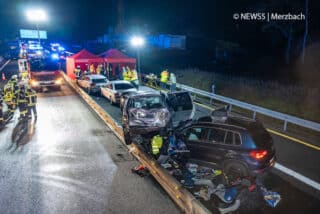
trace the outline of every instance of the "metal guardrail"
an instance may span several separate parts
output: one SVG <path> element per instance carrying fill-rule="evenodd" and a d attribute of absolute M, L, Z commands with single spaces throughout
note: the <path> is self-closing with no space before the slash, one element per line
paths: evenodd
<path fill-rule="evenodd" d="M 164 169 L 154 160 L 147 155 L 135 144 L 130 144 L 132 145 L 127 146 L 129 150 L 143 165 L 147 167 L 152 175 L 159 183 L 165 190 L 172 199 L 185 213 L 196 214 L 210 214 L 211 212 L 202 204 L 171 175 Z M 115 134 L 121 142 L 125 145 L 123 137 L 123 131 L 121 126 L 115 122 L 111 116 L 86 93 L 80 88 L 78 86 L 74 81 L 70 80 L 66 74 L 62 72 L 63 76 L 65 80 L 82 98 L 97 114 Z"/>
<path fill-rule="evenodd" d="M 0 68 L 0 71 L 2 71 L 6 65 L 10 63 L 11 60 L 7 60 Z"/>
<path fill-rule="evenodd" d="M 267 109 L 259 106 L 254 105 L 240 101 L 230 98 L 215 94 L 202 90 L 198 89 L 182 84 L 176 83 L 176 87 L 186 91 L 206 97 L 210 98 L 212 100 L 217 100 L 221 102 L 225 103 L 232 105 L 248 110 L 253 111 L 253 118 L 255 119 L 257 113 L 281 120 L 285 122 L 284 123 L 283 130 L 286 131 L 288 123 L 290 123 L 303 127 L 317 131 L 320 131 L 320 123 L 310 121 L 293 116 L 286 114 Z M 142 76 L 146 77 L 145 76 L 144 73 Z"/>

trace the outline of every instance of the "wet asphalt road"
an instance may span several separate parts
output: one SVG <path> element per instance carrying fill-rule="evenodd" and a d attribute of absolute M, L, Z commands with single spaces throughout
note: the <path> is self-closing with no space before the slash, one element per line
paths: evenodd
<path fill-rule="evenodd" d="M 130 169 L 138 164 L 115 136 L 80 99 L 69 87 L 64 86 L 61 92 L 48 92 L 39 94 L 38 105 L 38 122 L 29 122 L 26 129 L 21 128 L 15 132 L 15 136 L 22 130 L 28 130 L 18 142 L 12 142 L 12 134 L 17 124 L 17 117 L 0 132 L 0 214 L 50 213 L 179 213 L 178 209 L 166 194 L 151 177 L 142 178 L 131 173 Z"/>

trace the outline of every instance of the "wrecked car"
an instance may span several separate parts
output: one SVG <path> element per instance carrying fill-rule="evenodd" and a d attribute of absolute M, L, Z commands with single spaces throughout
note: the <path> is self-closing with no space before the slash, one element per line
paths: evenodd
<path fill-rule="evenodd" d="M 136 136 L 140 136 L 147 135 L 151 133 L 158 133 L 170 127 L 178 125 L 179 121 L 191 119 L 194 114 L 194 106 L 190 94 L 187 92 L 175 92 L 171 93 L 153 92 L 141 92 L 143 93 L 132 94 L 124 101 L 122 119 L 122 123 L 124 134 L 126 144 L 131 144 L 132 139 Z"/>
<path fill-rule="evenodd" d="M 234 178 L 238 177 L 255 176 L 274 166 L 276 160 L 275 153 L 275 148 L 271 137 L 260 121 L 246 118 L 230 116 L 230 115 L 219 112 L 214 112 L 213 115 L 200 118 L 196 120 L 182 123 L 176 128 L 176 132 L 185 143 L 190 151 L 190 158 L 203 165 L 216 166 L 223 169 L 225 173 Z"/>

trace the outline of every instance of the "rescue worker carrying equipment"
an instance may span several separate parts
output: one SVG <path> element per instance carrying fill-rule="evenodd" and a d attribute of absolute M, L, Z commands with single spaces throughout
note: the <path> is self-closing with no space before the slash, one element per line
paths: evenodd
<path fill-rule="evenodd" d="M 139 83 L 137 71 L 134 69 L 131 71 L 131 80 L 130 81 L 135 88 L 139 89 Z"/>
<path fill-rule="evenodd" d="M 26 90 L 25 85 L 22 84 L 20 87 L 18 95 L 18 99 L 17 102 L 20 114 L 19 120 L 20 119 L 24 119 L 27 115 L 28 110 L 27 109 L 27 105 Z"/>
<path fill-rule="evenodd" d="M 166 85 L 168 81 L 169 77 L 169 73 L 168 70 L 163 70 L 161 73 L 160 82 L 160 86 L 162 89 L 166 89 Z"/>
<path fill-rule="evenodd" d="M 33 113 L 33 114 L 36 120 L 37 116 L 36 104 L 37 102 L 37 95 L 35 91 L 29 86 L 28 85 L 26 92 L 27 105 L 28 115 L 29 118 L 32 118 L 32 111 Z"/>
<path fill-rule="evenodd" d="M 80 65 L 77 65 L 77 66 L 74 71 L 76 78 L 80 77 L 81 70 Z"/>
<path fill-rule="evenodd" d="M 160 153 L 160 150 L 163 144 L 163 139 L 160 135 L 156 135 L 152 138 L 151 142 L 152 150 L 152 154 L 156 156 Z"/>

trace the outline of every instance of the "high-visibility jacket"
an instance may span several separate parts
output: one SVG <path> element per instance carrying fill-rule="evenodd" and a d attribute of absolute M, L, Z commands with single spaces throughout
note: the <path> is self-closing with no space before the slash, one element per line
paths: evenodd
<path fill-rule="evenodd" d="M 137 71 L 136 70 L 132 70 L 131 73 L 131 81 L 137 80 L 138 78 Z"/>
<path fill-rule="evenodd" d="M 27 105 L 30 107 L 35 106 L 37 101 L 37 96 L 35 91 L 31 89 L 28 89 L 26 93 Z"/>
<path fill-rule="evenodd" d="M 169 72 L 165 70 L 161 72 L 160 82 L 167 83 L 168 81 L 169 76 Z"/>
<path fill-rule="evenodd" d="M 11 91 L 6 91 L 4 94 L 3 99 L 6 104 L 10 104 L 14 103 L 15 96 L 13 92 Z"/>
<path fill-rule="evenodd" d="M 123 80 L 130 81 L 131 79 L 131 77 L 129 76 L 131 76 L 129 72 L 131 71 L 124 71 L 123 74 Z"/>
<path fill-rule="evenodd" d="M 155 155 L 159 154 L 161 148 L 163 144 L 163 138 L 159 135 L 157 135 L 153 137 L 151 143 L 152 149 L 152 153 Z"/>

